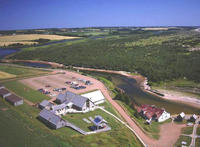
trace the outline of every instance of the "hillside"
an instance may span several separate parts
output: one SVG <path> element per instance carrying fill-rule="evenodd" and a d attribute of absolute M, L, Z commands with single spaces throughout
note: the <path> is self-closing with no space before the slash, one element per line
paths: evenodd
<path fill-rule="evenodd" d="M 76 41 L 51 45 L 44 47 L 36 47 L 28 48 L 16 54 L 11 57 L 13 59 L 33 59 L 57 62 L 62 63 L 66 65 L 71 65 L 88 67 L 109 69 L 120 70 L 132 71 L 132 72 L 136 71 L 147 77 L 150 81 L 155 82 L 171 80 L 178 78 L 185 78 L 196 82 L 200 82 L 200 51 L 190 51 L 189 49 L 200 45 L 200 35 L 199 33 L 189 29 L 182 28 L 177 30 L 155 31 L 146 31 L 142 30 L 130 31 L 114 31 L 108 36 L 104 38 L 96 39 L 87 39 Z"/>

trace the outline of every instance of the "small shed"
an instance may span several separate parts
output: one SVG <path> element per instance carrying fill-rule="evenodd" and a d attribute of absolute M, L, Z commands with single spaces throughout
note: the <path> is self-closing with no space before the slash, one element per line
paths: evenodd
<path fill-rule="evenodd" d="M 22 105 L 23 103 L 23 99 L 22 99 L 17 96 L 13 94 L 12 94 L 8 96 L 4 99 L 13 105 L 16 106 Z"/>
<path fill-rule="evenodd" d="M 97 129 L 103 128 L 107 126 L 107 121 L 104 120 L 103 117 L 102 118 L 99 114 L 98 117 L 97 115 L 93 121 L 92 120 L 93 124 L 97 127 Z"/>
<path fill-rule="evenodd" d="M 177 116 L 176 120 L 178 121 L 182 121 L 185 117 L 185 113 L 183 112 L 182 112 Z"/>
<path fill-rule="evenodd" d="M 8 89 L 3 88 L 1 89 L 0 90 L 0 97 L 4 98 L 12 94 L 7 90 Z"/>
<path fill-rule="evenodd" d="M 0 84 L 0 89 L 5 88 L 4 86 Z"/>
<path fill-rule="evenodd" d="M 195 122 L 198 117 L 196 114 L 194 114 L 190 117 L 190 121 Z"/>
<path fill-rule="evenodd" d="M 52 107 L 54 105 L 47 100 L 43 100 L 39 105 L 39 108 L 42 109 L 47 108 L 45 109 L 50 109 L 50 107 Z"/>

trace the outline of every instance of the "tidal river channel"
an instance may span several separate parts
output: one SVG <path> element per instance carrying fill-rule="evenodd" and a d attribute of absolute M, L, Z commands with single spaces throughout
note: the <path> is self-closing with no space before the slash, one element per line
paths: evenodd
<path fill-rule="evenodd" d="M 175 102 L 164 100 L 159 97 L 155 96 L 143 91 L 137 84 L 135 79 L 129 78 L 124 76 L 113 74 L 93 72 L 89 72 L 89 74 L 94 75 L 100 76 L 104 76 L 105 77 L 109 75 L 112 79 L 112 82 L 119 88 L 123 89 L 125 93 L 133 99 L 138 103 L 141 104 L 145 104 L 154 105 L 161 108 L 166 108 L 164 109 L 172 114 L 177 114 L 181 112 L 184 112 L 188 114 L 194 114 L 192 113 L 198 114 L 200 113 L 200 109 L 189 106 Z"/>

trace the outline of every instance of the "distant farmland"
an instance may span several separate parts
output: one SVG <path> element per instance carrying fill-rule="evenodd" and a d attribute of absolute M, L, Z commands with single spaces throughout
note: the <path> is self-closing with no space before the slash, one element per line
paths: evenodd
<path fill-rule="evenodd" d="M 36 44 L 39 42 L 35 41 L 41 39 L 56 40 L 73 39 L 78 38 L 78 37 L 63 36 L 57 35 L 53 35 L 37 34 L 26 34 L 24 35 L 12 35 L 0 36 L 0 46 L 6 46 L 14 44 L 20 44 L 27 45 Z"/>

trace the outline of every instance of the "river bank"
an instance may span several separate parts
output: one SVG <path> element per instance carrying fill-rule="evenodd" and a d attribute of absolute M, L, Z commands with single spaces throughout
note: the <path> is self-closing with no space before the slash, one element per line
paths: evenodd
<path fill-rule="evenodd" d="M 116 86 L 124 91 L 132 98 L 137 102 L 141 104 L 146 104 L 155 105 L 159 107 L 164 108 L 169 112 L 172 114 L 177 114 L 182 112 L 182 111 L 188 114 L 190 114 L 194 113 L 199 114 L 200 110 L 198 105 L 190 104 L 190 101 L 184 102 L 180 101 L 176 101 L 181 99 L 181 97 L 175 97 L 175 99 L 169 99 L 167 94 L 165 97 L 159 95 L 163 93 L 158 91 L 160 94 L 150 91 L 152 89 L 148 86 L 148 82 L 146 78 L 140 75 L 132 75 L 131 73 L 123 71 L 115 71 L 111 70 L 95 69 L 79 67 L 73 67 L 78 70 L 89 71 L 89 75 L 94 73 L 97 72 L 108 75 L 109 74 L 113 74 L 115 75 L 111 75 L 112 79 L 112 81 Z"/>
<path fill-rule="evenodd" d="M 98 69 L 79 67 L 73 67 L 73 69 L 78 71 L 80 70 L 87 71 L 104 73 L 113 74 L 121 76 L 122 77 L 113 76 L 114 81 L 117 86 L 123 90 L 130 96 L 134 98 L 138 103 L 143 104 L 147 104 L 156 105 L 160 107 L 166 108 L 170 113 L 175 114 L 179 113 L 183 111 L 187 113 L 198 113 L 200 112 L 199 107 L 200 109 L 200 100 L 195 99 L 192 97 L 181 96 L 166 90 L 164 91 L 159 91 L 157 88 L 156 92 L 151 90 L 152 89 L 148 86 L 148 82 L 147 78 L 141 75 L 128 72 L 124 71 L 118 71 L 110 70 Z M 20 62 L 25 62 L 34 63 L 45 64 L 49 65 L 54 68 L 69 68 L 69 67 L 59 63 L 43 61 L 27 60 L 13 60 L 3 59 L 2 61 L 7 63 Z M 198 108 L 193 110 L 194 106 L 196 108 Z M 175 105 L 179 103 L 179 106 Z M 191 106 L 193 107 L 188 107 Z"/>

